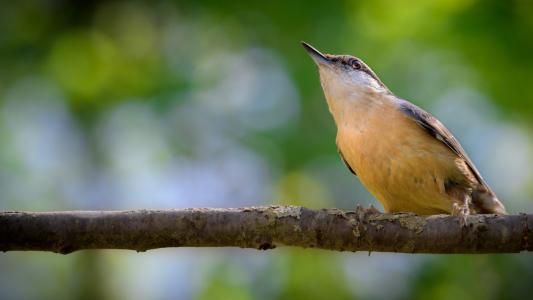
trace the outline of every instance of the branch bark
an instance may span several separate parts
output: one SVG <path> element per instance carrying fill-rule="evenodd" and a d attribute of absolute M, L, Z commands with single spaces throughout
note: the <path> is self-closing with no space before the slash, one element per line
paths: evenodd
<path fill-rule="evenodd" d="M 533 236 L 533 213 L 508 215 L 474 215 L 468 217 L 468 225 L 462 229 L 459 225 L 459 219 L 448 215 L 420 216 L 411 213 L 367 215 L 360 223 L 356 214 L 335 209 L 317 211 L 302 207 L 286 206 L 271 206 L 229 209 L 196 208 L 173 210 L 147 210 L 111 212 L 99 211 L 45 212 L 40 213 L 24 212 L 0 212 L 0 251 L 49 251 L 65 254 L 84 249 L 128 249 L 140 251 L 168 247 L 238 247 L 264 250 L 284 246 L 290 246 L 341 251 L 365 251 L 415 253 L 513 253 L 533 250 L 531 243 Z"/>

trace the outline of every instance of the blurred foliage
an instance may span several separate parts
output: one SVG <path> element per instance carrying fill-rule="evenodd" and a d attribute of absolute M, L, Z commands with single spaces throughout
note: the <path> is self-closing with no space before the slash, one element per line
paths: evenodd
<path fill-rule="evenodd" d="M 335 141 L 336 128 L 324 99 L 314 64 L 299 44 L 302 39 L 325 53 L 357 55 L 370 65 L 391 91 L 436 115 L 457 137 L 483 175 L 510 212 L 533 211 L 532 162 L 533 95 L 528 85 L 533 81 L 533 2 L 527 0 L 347 1 L 332 2 L 314 1 L 85 1 L 25 0 L 0 3 L 0 210 L 48 211 L 82 209 L 100 210 L 253 206 L 273 204 L 302 205 L 315 209 L 332 207 L 353 211 L 357 203 L 380 205 L 344 167 L 336 152 Z M 385 298 L 414 299 L 498 299 L 527 297 L 533 274 L 532 256 L 526 253 L 511 255 L 461 255 L 447 256 L 350 253 L 330 253 L 313 249 L 281 249 L 265 252 L 237 249 L 177 249 L 152 251 L 141 254 L 119 251 L 84 251 L 64 257 L 48 253 L 7 253 L 0 256 L 0 298 L 23 299 L 82 298 L 277 299 L 378 299 Z"/>

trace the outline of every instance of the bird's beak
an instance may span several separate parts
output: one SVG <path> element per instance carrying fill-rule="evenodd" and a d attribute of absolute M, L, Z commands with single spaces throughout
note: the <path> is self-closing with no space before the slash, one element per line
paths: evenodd
<path fill-rule="evenodd" d="M 305 49 L 309 54 L 318 66 L 326 66 L 330 67 L 332 66 L 332 62 L 320 52 L 310 45 L 302 41 L 301 43 Z"/>

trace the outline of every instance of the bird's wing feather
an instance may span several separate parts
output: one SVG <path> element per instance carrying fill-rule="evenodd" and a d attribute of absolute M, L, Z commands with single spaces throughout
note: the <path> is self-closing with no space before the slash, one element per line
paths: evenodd
<path fill-rule="evenodd" d="M 473 197 L 475 207 L 479 210 L 477 213 L 486 213 L 507 214 L 504 206 L 497 198 L 485 182 L 478 171 L 473 164 L 462 147 L 452 134 L 445 128 L 443 124 L 422 109 L 411 103 L 402 99 L 399 99 L 399 105 L 402 112 L 408 116 L 422 128 L 430 134 L 445 144 L 467 163 L 468 166 L 480 184 L 474 192 Z"/>
<path fill-rule="evenodd" d="M 400 102 L 400 108 L 403 113 L 411 118 L 422 128 L 436 138 L 445 144 L 467 163 L 467 164 L 480 184 L 490 192 L 490 189 L 483 179 L 478 171 L 467 155 L 463 148 L 451 133 L 445 128 L 443 124 L 431 115 L 422 109 L 411 103 L 402 99 Z"/>
<path fill-rule="evenodd" d="M 357 175 L 353 170 L 344 157 L 339 147 L 337 145 L 337 149 L 340 156 L 344 164 L 353 175 L 357 176 Z"/>

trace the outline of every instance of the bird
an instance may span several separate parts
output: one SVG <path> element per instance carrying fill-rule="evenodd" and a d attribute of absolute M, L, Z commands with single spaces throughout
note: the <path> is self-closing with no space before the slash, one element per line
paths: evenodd
<path fill-rule="evenodd" d="M 357 177 L 382 205 L 386 213 L 411 212 L 420 215 L 452 214 L 458 212 L 461 226 L 467 226 L 467 216 L 471 214 L 507 214 L 505 208 L 492 191 L 457 140 L 440 121 L 419 107 L 395 95 L 385 86 L 368 65 L 358 58 L 350 55 L 335 55 L 323 54 L 310 45 L 302 41 L 301 43 L 318 67 L 320 79 L 327 103 L 337 126 L 336 144 L 341 160 L 351 173 Z M 371 204 L 368 209 L 358 205 L 355 213 L 380 213 Z"/>

